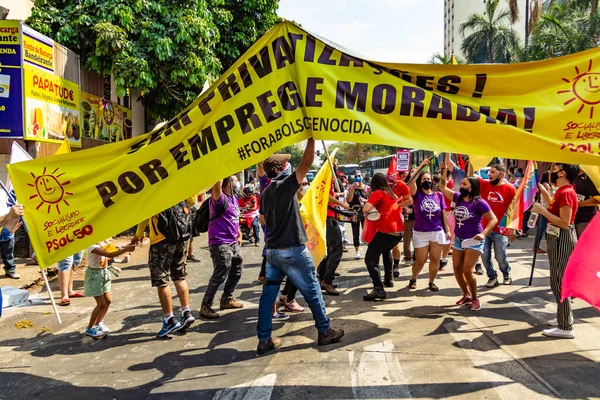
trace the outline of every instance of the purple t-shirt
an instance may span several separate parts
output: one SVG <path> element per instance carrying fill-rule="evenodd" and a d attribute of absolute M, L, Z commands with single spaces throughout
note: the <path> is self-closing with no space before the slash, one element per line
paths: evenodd
<path fill-rule="evenodd" d="M 483 231 L 482 223 L 482 218 L 484 214 L 491 210 L 491 209 L 487 202 L 480 198 L 468 202 L 463 200 L 459 205 L 458 200 L 461 193 L 455 192 L 453 200 L 454 208 L 453 213 L 456 222 L 455 229 L 455 235 L 462 240 L 472 238 Z"/>
<path fill-rule="evenodd" d="M 442 212 L 446 207 L 444 197 L 440 192 L 435 192 L 432 194 L 426 194 L 417 190 L 416 194 L 413 197 L 413 203 L 415 218 L 414 231 L 421 232 L 433 232 L 443 230 L 442 219 Z"/>
<path fill-rule="evenodd" d="M 220 211 L 225 198 L 227 196 L 227 207 L 222 215 L 209 222 L 208 232 L 209 242 L 209 246 L 213 246 L 227 244 L 231 244 L 237 242 L 239 229 L 239 209 L 237 200 L 232 196 L 228 196 L 223 192 L 219 201 L 215 201 L 211 195 L 209 198 L 209 207 L 211 219 L 218 211 Z"/>

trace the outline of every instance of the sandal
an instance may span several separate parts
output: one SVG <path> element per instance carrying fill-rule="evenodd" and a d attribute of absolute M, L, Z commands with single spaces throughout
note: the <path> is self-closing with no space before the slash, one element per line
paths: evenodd
<path fill-rule="evenodd" d="M 437 287 L 437 286 L 434 282 L 430 282 L 429 285 L 429 290 L 431 291 L 435 291 L 433 292 L 439 291 L 439 287 Z"/>
<path fill-rule="evenodd" d="M 72 298 L 81 298 L 85 297 L 83 293 L 79 292 L 74 292 L 73 294 L 69 294 L 69 297 Z"/>
<path fill-rule="evenodd" d="M 417 288 L 416 284 L 416 280 L 412 280 L 412 278 L 409 282 L 408 288 L 411 289 L 415 289 Z"/>
<path fill-rule="evenodd" d="M 69 306 L 70 304 L 70 300 L 68 299 L 63 299 L 57 304 L 60 306 Z"/>

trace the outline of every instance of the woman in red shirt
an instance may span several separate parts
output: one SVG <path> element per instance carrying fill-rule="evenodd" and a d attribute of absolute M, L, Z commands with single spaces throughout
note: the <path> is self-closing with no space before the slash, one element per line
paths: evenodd
<path fill-rule="evenodd" d="M 383 286 L 378 267 L 379 258 L 383 255 L 383 262 L 385 270 L 385 286 L 393 286 L 392 272 L 393 268 L 391 250 L 401 241 L 404 228 L 400 212 L 407 202 L 413 203 L 411 199 L 405 200 L 400 203 L 388 184 L 386 176 L 377 172 L 372 178 L 369 198 L 363 207 L 364 214 L 368 217 L 369 212 L 376 210 L 380 215 L 378 220 L 368 222 L 375 224 L 376 233 L 368 246 L 365 256 L 365 262 L 375 290 L 362 298 L 367 301 L 373 301 L 377 299 L 385 299 L 387 296 Z"/>
<path fill-rule="evenodd" d="M 573 321 L 570 298 L 565 299 L 561 304 L 561 284 L 568 260 L 577 242 L 577 238 L 574 221 L 578 206 L 578 197 L 572 184 L 578 176 L 578 166 L 569 164 L 556 164 L 551 168 L 550 183 L 558 187 L 553 199 L 543 185 L 538 185 L 540 192 L 544 199 L 549 205 L 547 209 L 539 203 L 535 203 L 532 209 L 532 213 L 537 213 L 548 219 L 547 236 L 548 255 L 550 268 L 550 283 L 558 305 L 557 312 L 557 323 L 558 327 L 544 330 L 542 334 L 549 337 L 564 338 L 574 338 Z"/>

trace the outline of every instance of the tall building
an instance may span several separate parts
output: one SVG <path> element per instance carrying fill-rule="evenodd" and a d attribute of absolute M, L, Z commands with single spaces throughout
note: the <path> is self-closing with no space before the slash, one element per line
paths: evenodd
<path fill-rule="evenodd" d="M 484 14 L 486 0 L 444 0 L 444 55 L 450 57 L 453 53 L 458 57 L 464 59 L 461 49 L 463 38 L 459 31 L 461 24 L 465 23 L 471 14 Z M 512 26 L 523 43 L 525 36 L 525 18 L 526 0 L 518 0 L 519 12 L 519 20 Z M 499 9 L 508 9 L 508 0 L 501 0 Z"/>

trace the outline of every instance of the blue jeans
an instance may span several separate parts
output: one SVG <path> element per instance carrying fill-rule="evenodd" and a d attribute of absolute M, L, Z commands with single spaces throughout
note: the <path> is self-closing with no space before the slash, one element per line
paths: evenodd
<path fill-rule="evenodd" d="M 255 243 L 260 243 L 260 234 L 259 236 L 260 229 L 260 225 L 259 218 L 258 216 L 253 219 L 253 221 L 252 225 L 254 237 L 255 239 Z"/>
<path fill-rule="evenodd" d="M 85 251 L 81 251 L 77 253 L 64 259 L 59 261 L 58 264 L 58 269 L 63 272 L 71 269 L 73 265 L 77 266 L 81 265 L 84 252 Z"/>
<path fill-rule="evenodd" d="M 508 262 L 506 251 L 508 244 L 508 237 L 496 232 L 491 232 L 491 234 L 485 238 L 484 248 L 483 250 L 482 261 L 486 269 L 488 278 L 493 278 L 497 277 L 497 273 L 494 267 L 492 259 L 492 245 L 494 249 L 494 257 L 498 263 L 500 269 L 503 274 L 508 274 L 511 269 Z"/>
<path fill-rule="evenodd" d="M 281 282 L 284 276 L 294 284 L 302 294 L 312 312 L 316 327 L 319 332 L 326 332 L 330 326 L 330 321 L 326 314 L 325 305 L 316 273 L 316 269 L 309 251 L 305 245 L 286 249 L 267 249 L 266 278 L 259 304 L 257 332 L 259 341 L 266 341 L 271 338 L 272 328 L 272 310 L 278 294 Z"/>

